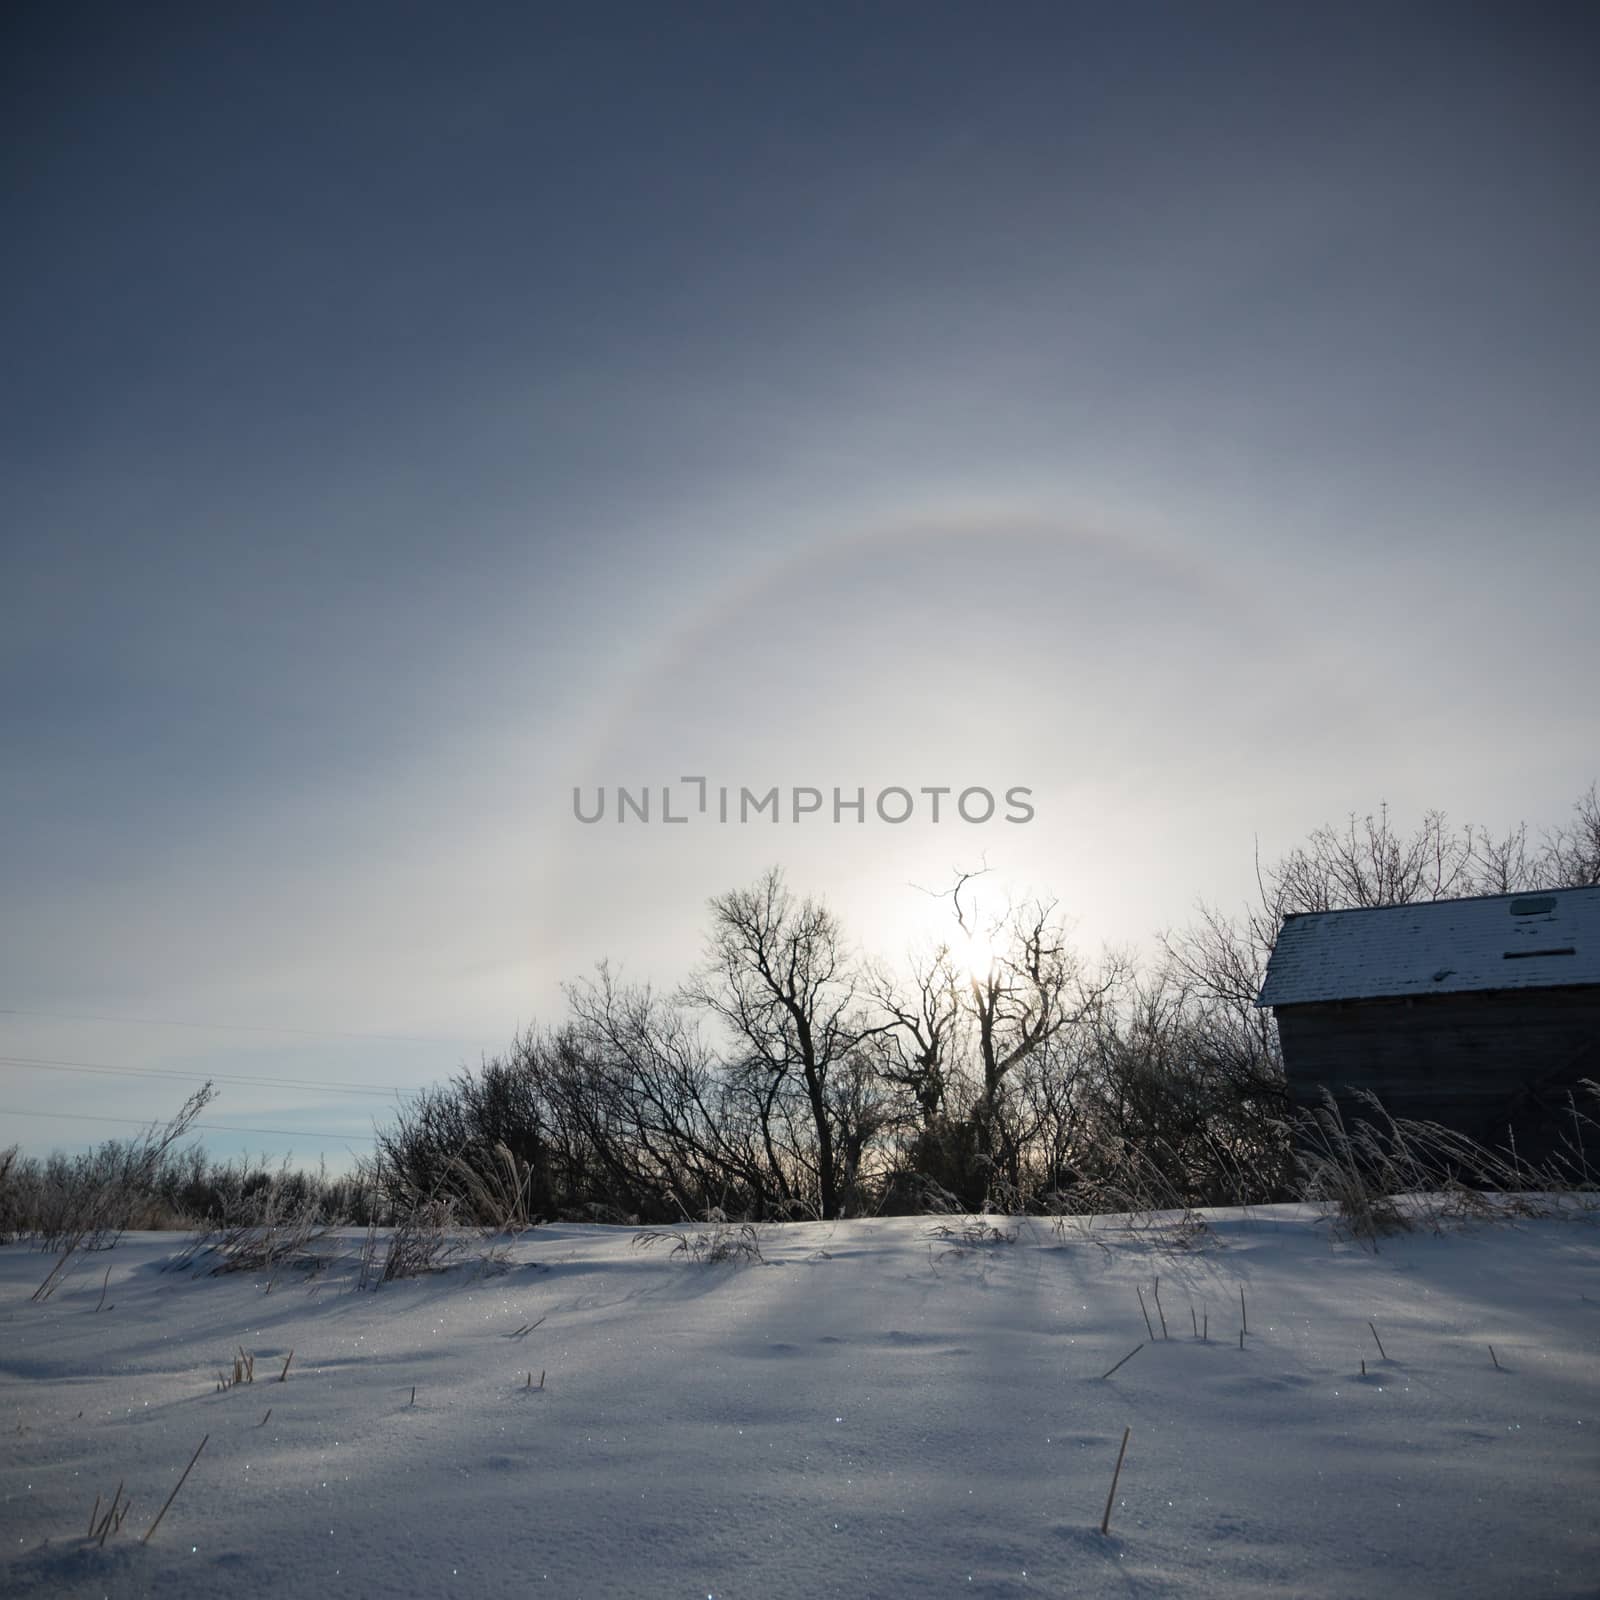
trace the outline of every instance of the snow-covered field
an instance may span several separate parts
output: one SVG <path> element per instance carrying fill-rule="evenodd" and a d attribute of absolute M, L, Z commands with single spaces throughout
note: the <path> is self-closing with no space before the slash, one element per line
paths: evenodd
<path fill-rule="evenodd" d="M 0 1593 L 10 1596 L 677 1596 L 1210 1595 L 1600 1596 L 1600 1232 L 1592 1220 L 1546 1220 L 1390 1238 L 1376 1255 L 1336 1238 L 1310 1208 L 1209 1213 L 1214 1234 L 1196 1249 L 1099 1220 L 1091 1234 L 1022 1222 L 1013 1243 L 932 1237 L 938 1218 L 765 1228 L 762 1263 L 706 1265 L 631 1245 L 632 1230 L 561 1224 L 525 1234 L 499 1277 L 468 1268 L 357 1293 L 349 1266 L 316 1279 L 164 1273 L 183 1240 L 142 1234 L 89 1258 L 45 1305 L 29 1303 L 49 1259 L 17 1245 L 0 1249 Z M 106 1504 L 121 1479 L 133 1508 L 101 1547 L 85 1537 L 97 1493 Z M 152 1540 L 139 1542 L 204 1435 L 207 1445 Z M 1098 1531 L 1124 1427 L 1132 1429 L 1107 1537 Z M 217 1392 L 240 1346 L 255 1356 L 254 1382 Z M 1250 1331 L 1239 1348 L 1241 1287 Z"/>

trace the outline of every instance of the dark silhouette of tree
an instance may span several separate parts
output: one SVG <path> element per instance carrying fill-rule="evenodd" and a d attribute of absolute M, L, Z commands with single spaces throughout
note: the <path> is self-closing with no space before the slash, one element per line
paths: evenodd
<path fill-rule="evenodd" d="M 883 1028 L 867 1020 L 857 994 L 857 979 L 836 917 L 820 900 L 793 898 L 779 869 L 772 868 L 751 888 L 730 891 L 711 900 L 712 927 L 704 967 L 683 990 L 684 1001 L 719 1018 L 741 1047 L 737 1068 L 759 1089 L 758 1121 L 774 1163 L 784 1092 L 792 1086 L 803 1095 L 816 1145 L 810 1160 L 817 1213 L 826 1220 L 839 1216 L 841 1177 L 837 1105 L 829 1092 L 849 1059 Z"/>

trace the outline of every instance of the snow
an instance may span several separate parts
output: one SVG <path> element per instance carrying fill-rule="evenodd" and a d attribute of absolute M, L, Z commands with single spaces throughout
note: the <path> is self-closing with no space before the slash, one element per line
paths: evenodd
<path fill-rule="evenodd" d="M 1505 989 L 1536 989 L 1600 984 L 1600 886 L 1542 892 L 1291 915 L 1278 934 L 1258 1003 L 1262 1007 L 1333 1001 Z"/>
<path fill-rule="evenodd" d="M 7 1596 L 636 1596 L 731 1597 L 984 1595 L 1592 1597 L 1599 1595 L 1600 1241 L 1592 1218 L 1545 1219 L 1387 1238 L 1376 1255 L 1338 1237 L 1314 1207 L 1208 1212 L 1209 1235 L 1186 1247 L 1176 1229 L 1015 1221 L 1013 1242 L 965 1243 L 962 1219 L 891 1219 L 762 1229 L 763 1262 L 707 1264 L 631 1247 L 632 1230 L 559 1224 L 524 1234 L 498 1277 L 472 1266 L 358 1293 L 350 1264 L 315 1279 L 164 1272 L 183 1244 L 176 1235 L 135 1235 L 84 1261 L 47 1304 L 29 1303 L 49 1259 L 19 1245 L 0 1249 L 0 1587 Z M 99 1548 L 84 1536 L 96 1494 L 108 1498 L 121 1479 L 134 1499 L 126 1524 Z M 150 1543 L 138 1542 L 204 1435 L 209 1442 Z M 1124 1426 L 1133 1430 L 1107 1537 L 1098 1528 Z M 254 1382 L 217 1392 L 239 1346 L 256 1356 Z M 1241 1287 L 1250 1331 L 1239 1349 Z"/>

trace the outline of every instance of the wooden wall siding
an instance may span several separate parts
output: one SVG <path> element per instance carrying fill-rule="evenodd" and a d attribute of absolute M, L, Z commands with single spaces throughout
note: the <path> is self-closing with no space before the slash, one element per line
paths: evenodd
<path fill-rule="evenodd" d="M 1485 992 L 1399 1000 L 1334 1002 L 1280 1007 L 1276 1011 L 1290 1094 L 1301 1105 L 1319 1104 L 1319 1086 L 1325 1085 L 1349 1108 L 1350 1091 L 1371 1090 L 1396 1117 L 1432 1119 L 1483 1141 L 1504 1146 L 1508 1124 L 1514 1130 L 1519 1152 L 1539 1160 L 1572 1125 L 1566 1094 L 1584 1078 L 1600 1080 L 1600 988 L 1562 990 Z"/>

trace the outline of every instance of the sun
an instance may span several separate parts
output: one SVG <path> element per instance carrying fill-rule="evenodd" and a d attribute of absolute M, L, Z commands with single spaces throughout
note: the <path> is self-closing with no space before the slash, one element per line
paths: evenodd
<path fill-rule="evenodd" d="M 949 892 L 935 893 L 915 883 L 910 886 L 918 891 L 890 910 L 880 929 L 869 934 L 865 948 L 898 951 L 894 965 L 908 975 L 942 975 L 964 992 L 975 982 L 982 986 L 1000 981 L 1007 962 L 1009 948 L 1003 907 L 980 902 L 970 887 L 964 889 L 958 906 L 953 904 Z"/>
<path fill-rule="evenodd" d="M 969 933 L 958 928 L 950 946 L 951 961 L 964 979 L 984 984 L 990 982 L 1000 961 L 1000 952 L 990 937 L 978 927 Z"/>

